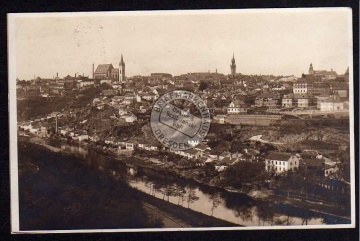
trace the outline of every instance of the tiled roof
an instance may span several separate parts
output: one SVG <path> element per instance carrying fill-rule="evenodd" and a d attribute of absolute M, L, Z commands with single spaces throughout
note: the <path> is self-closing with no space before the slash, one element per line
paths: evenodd
<path fill-rule="evenodd" d="M 294 98 L 297 99 L 302 99 L 313 98 L 313 96 L 309 95 L 306 93 L 304 94 L 294 94 Z"/>
<path fill-rule="evenodd" d="M 319 159 L 314 158 L 310 159 L 303 159 L 302 162 L 306 164 L 308 166 L 315 167 L 319 167 L 323 166 L 324 162 L 325 163 L 324 159 Z"/>
<path fill-rule="evenodd" d="M 222 156 L 226 156 L 231 155 L 231 153 L 227 151 L 224 151 L 224 152 L 219 155 Z"/>
<path fill-rule="evenodd" d="M 115 74 L 119 73 L 119 68 L 113 68 L 112 70 L 111 68 L 111 73 L 115 73 Z"/>
<path fill-rule="evenodd" d="M 246 107 L 246 105 L 243 101 L 239 100 L 234 100 L 233 102 L 236 108 L 237 107 Z"/>
<path fill-rule="evenodd" d="M 318 154 L 319 153 L 315 150 L 304 150 L 302 154 L 303 157 L 308 156 L 317 156 Z"/>
<path fill-rule="evenodd" d="M 286 153 L 271 152 L 266 158 L 266 159 L 275 160 L 284 161 L 288 161 L 291 156 L 293 156 L 292 154 Z"/>
<path fill-rule="evenodd" d="M 263 94 L 257 97 L 258 98 L 279 98 L 276 94 L 272 93 L 263 93 Z"/>
<path fill-rule="evenodd" d="M 233 161 L 228 157 L 226 157 L 221 160 L 221 164 L 229 165 L 233 163 Z"/>
<path fill-rule="evenodd" d="M 328 103 L 330 102 L 333 103 L 337 103 L 344 102 L 340 100 L 340 99 L 332 97 L 328 97 L 330 98 L 327 98 L 323 100 L 322 99 L 322 103 L 326 103 L 324 102 Z"/>
<path fill-rule="evenodd" d="M 113 68 L 112 64 L 100 64 L 102 65 L 98 65 L 97 70 L 96 68 L 95 74 L 105 74 L 109 71 L 108 70 L 114 69 Z"/>

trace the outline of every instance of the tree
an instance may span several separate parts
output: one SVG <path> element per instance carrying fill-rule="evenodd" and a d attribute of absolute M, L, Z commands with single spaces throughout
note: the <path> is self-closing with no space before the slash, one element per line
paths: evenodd
<path fill-rule="evenodd" d="M 221 153 L 225 151 L 228 151 L 230 149 L 231 145 L 231 143 L 227 141 L 223 140 L 219 142 L 217 146 L 215 146 L 213 150 L 220 154 Z"/>
<path fill-rule="evenodd" d="M 167 201 L 169 201 L 169 198 L 170 196 L 174 196 L 175 192 L 174 186 L 170 184 L 168 184 L 164 187 L 163 192 L 164 190 L 164 197 L 167 196 Z"/>
<path fill-rule="evenodd" d="M 232 142 L 231 143 L 231 152 L 243 152 L 243 144 L 241 140 L 236 140 Z"/>
<path fill-rule="evenodd" d="M 210 200 L 208 200 L 212 202 L 211 215 L 212 217 L 213 215 L 214 208 L 215 210 L 221 202 L 221 199 L 220 194 L 221 193 L 217 192 L 215 193 L 210 196 Z"/>
<path fill-rule="evenodd" d="M 198 200 L 199 198 L 196 194 L 195 188 L 193 187 L 189 187 L 188 186 L 187 191 L 186 199 L 188 203 L 188 208 L 190 208 L 190 203 L 192 203 Z"/>
<path fill-rule="evenodd" d="M 174 188 L 174 193 L 176 197 L 177 195 L 178 199 L 178 205 L 180 205 L 180 200 L 182 200 L 186 193 L 186 189 L 184 187 L 177 184 L 175 184 L 173 188 Z"/>
<path fill-rule="evenodd" d="M 225 172 L 223 183 L 226 185 L 228 185 L 232 186 L 236 188 L 241 188 L 243 183 L 249 183 L 257 181 L 263 181 L 267 179 L 267 173 L 265 169 L 265 164 L 261 162 L 239 162 L 234 165 L 229 167 Z"/>
<path fill-rule="evenodd" d="M 202 91 L 208 88 L 208 84 L 206 82 L 202 81 L 201 81 L 199 86 L 199 90 Z"/>

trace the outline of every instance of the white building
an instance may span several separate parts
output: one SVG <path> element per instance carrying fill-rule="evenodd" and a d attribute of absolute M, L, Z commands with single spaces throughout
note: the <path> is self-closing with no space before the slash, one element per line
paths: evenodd
<path fill-rule="evenodd" d="M 247 113 L 247 107 L 245 103 L 243 101 L 239 100 L 233 100 L 229 105 L 227 109 L 227 113 L 230 114 L 234 114 Z"/>
<path fill-rule="evenodd" d="M 342 111 L 347 109 L 345 102 L 338 100 L 337 99 L 333 97 L 330 97 L 326 99 L 321 101 L 320 106 L 320 110 L 323 111 Z"/>
<path fill-rule="evenodd" d="M 308 93 L 310 88 L 310 85 L 313 86 L 310 84 L 306 82 L 300 81 L 301 82 L 294 83 L 293 86 L 293 93 L 296 94 L 301 94 Z"/>
<path fill-rule="evenodd" d="M 277 173 L 285 172 L 290 170 L 295 171 L 298 169 L 299 165 L 299 158 L 294 155 L 288 153 L 284 153 L 272 152 L 266 157 L 265 162 L 265 169 L 268 171 L 274 171 Z"/>
<path fill-rule="evenodd" d="M 292 93 L 288 95 L 284 95 L 282 99 L 282 107 L 286 108 L 290 108 L 294 106 L 294 101 L 293 103 L 294 95 Z"/>
<path fill-rule="evenodd" d="M 111 79 L 102 79 L 101 81 L 100 79 L 100 84 L 107 83 L 105 84 L 111 85 L 112 81 Z"/>
<path fill-rule="evenodd" d="M 78 86 L 81 88 L 89 86 L 93 86 L 94 84 L 94 80 L 81 80 L 78 82 Z"/>
<path fill-rule="evenodd" d="M 127 114 L 120 117 L 125 119 L 125 122 L 129 123 L 133 123 L 133 122 L 137 121 L 137 118 L 134 114 L 130 113 L 131 114 Z"/>
<path fill-rule="evenodd" d="M 86 140 L 90 139 L 89 138 L 88 134 L 82 134 L 78 136 L 78 138 L 79 142 Z"/>
<path fill-rule="evenodd" d="M 227 115 L 217 115 L 215 116 L 214 117 L 214 121 L 218 122 L 220 124 L 225 124 L 225 120 L 227 117 Z"/>

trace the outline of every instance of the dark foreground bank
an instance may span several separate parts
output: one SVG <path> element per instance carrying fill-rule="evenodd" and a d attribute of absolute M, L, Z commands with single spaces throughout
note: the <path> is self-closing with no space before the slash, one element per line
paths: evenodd
<path fill-rule="evenodd" d="M 157 215 L 153 216 L 145 210 L 143 203 L 148 203 L 160 209 L 171 216 L 183 221 L 193 227 L 213 227 L 236 226 L 235 224 L 202 214 L 198 212 L 160 200 L 130 187 L 126 181 L 126 168 L 117 168 L 121 170 L 115 175 L 110 175 L 96 165 L 92 165 L 85 160 L 59 152 L 55 153 L 43 146 L 28 142 L 20 141 L 18 146 L 19 156 L 19 189 L 20 219 L 20 230 L 58 230 L 81 229 L 108 229 L 159 228 L 163 226 L 162 220 Z M 113 165 L 124 165 L 115 161 Z"/>

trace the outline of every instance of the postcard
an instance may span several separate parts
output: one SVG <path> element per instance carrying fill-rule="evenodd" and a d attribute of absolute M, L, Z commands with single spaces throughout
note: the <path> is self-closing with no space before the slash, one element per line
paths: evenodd
<path fill-rule="evenodd" d="M 355 228 L 355 194 L 352 9 L 339 7 L 333 8 L 146 11 L 114 12 L 22 13 L 8 14 L 11 206 L 11 233 L 125 232 L 278 229 Z"/>

